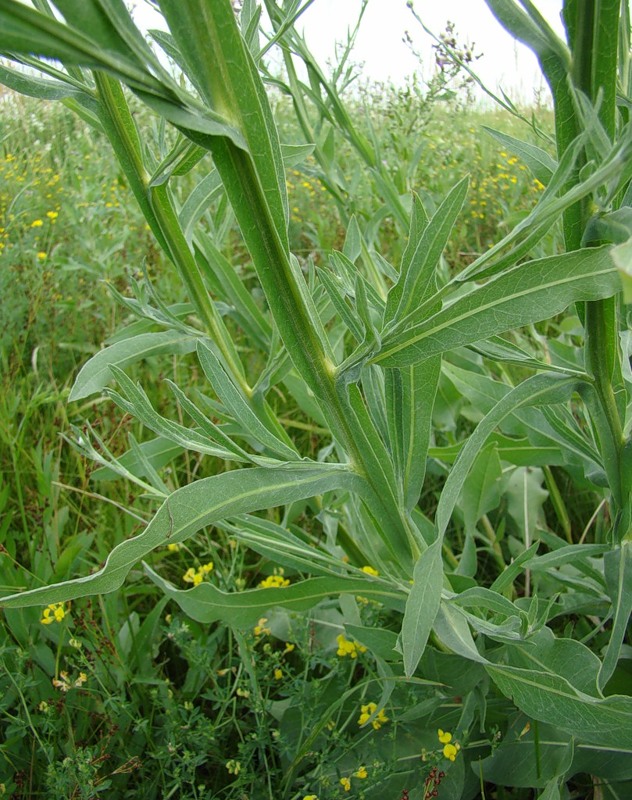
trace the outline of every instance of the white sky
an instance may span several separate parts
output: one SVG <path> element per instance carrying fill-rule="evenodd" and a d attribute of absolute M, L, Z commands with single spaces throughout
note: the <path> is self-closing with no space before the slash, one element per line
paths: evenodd
<path fill-rule="evenodd" d="M 484 54 L 474 65 L 475 70 L 490 88 L 496 92 L 500 86 L 516 102 L 533 103 L 535 92 L 545 86 L 535 58 L 527 48 L 515 42 L 493 17 L 484 0 L 414 0 L 415 11 L 429 29 L 438 34 L 444 30 L 448 21 L 455 22 L 458 43 L 475 43 L 475 52 Z M 377 81 L 391 81 L 398 85 L 403 84 L 407 76 L 418 70 L 423 78 L 431 77 L 434 67 L 432 41 L 414 18 L 405 0 L 370 0 L 354 49 L 353 61 L 363 64 L 362 77 Z M 348 28 L 354 25 L 361 6 L 361 0 L 316 0 L 299 20 L 298 28 L 303 30 L 310 49 L 322 64 L 335 57 L 335 43 L 346 40 Z M 535 5 L 563 39 L 563 30 L 559 16 L 563 0 L 535 0 Z M 134 18 L 141 27 L 157 27 L 155 18 L 147 6 L 136 0 Z M 422 64 L 417 60 L 402 39 L 407 31 L 411 36 L 415 50 L 421 54 Z"/>

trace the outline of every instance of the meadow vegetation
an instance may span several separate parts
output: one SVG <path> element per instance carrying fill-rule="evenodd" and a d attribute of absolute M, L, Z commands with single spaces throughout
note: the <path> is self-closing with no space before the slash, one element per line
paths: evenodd
<path fill-rule="evenodd" d="M 270 195 L 270 237 L 295 256 L 289 276 L 316 334 L 314 352 L 328 353 L 345 379 L 331 400 L 296 342 L 300 327 L 275 308 L 258 247 L 234 198 L 245 190 L 222 148 L 244 148 L 231 128 L 209 135 L 161 106 L 158 114 L 130 91 L 108 106 L 126 72 L 105 78 L 71 61 L 67 72 L 93 94 L 83 106 L 71 92 L 62 103 L 5 92 L 0 99 L 0 587 L 9 600 L 0 619 L 0 797 L 196 798 L 322 800 L 345 798 L 539 800 L 624 800 L 632 785 L 632 661 L 627 623 L 631 601 L 627 471 L 613 471 L 600 414 L 578 387 L 590 366 L 585 303 L 608 303 L 615 294 L 584 272 L 551 313 L 522 312 L 520 325 L 482 327 L 484 336 L 447 342 L 425 363 L 431 383 L 408 356 L 396 360 L 411 348 L 396 312 L 440 314 L 443 294 L 460 309 L 469 295 L 457 276 L 503 277 L 508 255 L 495 256 L 494 246 L 522 225 L 526 236 L 508 240 L 509 258 L 556 275 L 577 268 L 567 215 L 588 197 L 601 216 L 626 207 L 629 152 L 613 149 L 589 104 L 576 113 L 588 131 L 563 159 L 551 110 L 483 111 L 417 83 L 345 91 L 346 71 L 321 81 L 313 63 L 310 88 L 301 94 L 287 59 L 284 79 L 263 73 L 285 160 L 281 189 L 258 162 L 254 173 Z M 236 503 L 202 525 L 167 500 L 226 475 L 225 493 L 246 470 L 276 475 L 291 467 L 296 480 L 313 468 L 313 492 L 281 494 L 274 485 L 253 508 Z M 391 507 L 341 474 L 333 484 L 327 472 L 366 459 L 371 447 L 354 453 L 337 406 L 373 431 L 395 465 L 384 481 L 402 491 Z M 623 451 L 629 432 L 630 339 L 620 294 L 611 369 Z M 132 563 L 123 586 L 98 584 L 112 549 L 161 525 L 161 536 Z M 136 168 L 121 156 L 120 130 L 141 130 L 148 205 L 139 204 Z M 154 335 L 174 338 L 150 351 L 109 359 L 96 377 L 84 367 L 90 357 Z M 627 240 L 629 220 L 617 217 L 627 236 L 599 228 L 589 256 L 612 282 L 598 255 Z M 245 2 L 241 25 L 251 51 L 257 51 L 255 4 Z M 415 415 L 396 394 L 403 384 L 429 411 Z M 436 256 L 432 264 L 418 265 L 410 249 L 420 239 Z M 546 209 L 575 185 L 581 190 L 552 217 Z M 286 244 L 275 201 L 287 192 Z M 202 74 L 192 69 L 193 85 L 210 108 Z M 550 309 L 544 276 L 532 299 Z M 255 124 L 271 129 L 265 109 Z M 195 291 L 201 284 L 213 309 Z M 118 134 L 107 126 L 119 114 Z"/>

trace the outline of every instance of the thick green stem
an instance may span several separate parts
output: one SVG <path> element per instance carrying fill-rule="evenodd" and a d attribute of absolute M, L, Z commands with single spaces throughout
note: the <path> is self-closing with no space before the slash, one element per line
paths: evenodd
<path fill-rule="evenodd" d="M 595 424 L 616 511 L 626 505 L 625 488 L 622 484 L 621 459 L 624 442 L 622 421 L 615 394 L 615 386 L 620 383 L 620 365 L 616 297 L 603 300 L 587 302 L 584 309 L 585 343 L 585 367 L 593 378 L 596 397 Z M 616 125 L 616 108 L 617 52 L 620 0 L 603 0 L 599 3 L 587 2 L 567 2 L 564 7 L 572 39 L 572 78 L 574 85 L 595 103 L 599 100 L 599 119 L 609 137 L 614 140 Z M 590 217 L 589 199 L 585 198 L 580 204 L 581 232 L 585 229 Z M 567 245 L 579 246 L 579 242 L 571 241 Z"/>

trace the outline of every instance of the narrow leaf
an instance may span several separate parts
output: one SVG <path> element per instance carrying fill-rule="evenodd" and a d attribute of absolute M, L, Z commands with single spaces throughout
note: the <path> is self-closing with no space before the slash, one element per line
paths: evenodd
<path fill-rule="evenodd" d="M 391 333 L 384 336 L 382 350 L 373 358 L 373 362 L 392 367 L 418 363 L 438 353 L 475 342 L 511 329 L 547 319 L 563 311 L 573 302 L 607 298 L 617 293 L 621 287 L 621 282 L 611 259 L 608 247 L 578 251 L 524 263 L 517 266 L 453 301 L 427 320 L 417 322 L 413 312 L 404 331 L 401 324 Z"/>
<path fill-rule="evenodd" d="M 109 555 L 103 567 L 94 574 L 62 583 L 42 587 L 0 599 L 0 607 L 27 607 L 68 601 L 84 596 L 112 592 L 121 586 L 132 567 L 157 547 L 170 543 L 178 543 L 184 541 L 201 529 L 219 520 L 241 514 L 287 504 L 332 490 L 362 490 L 365 482 L 341 466 L 324 464 L 317 467 L 301 467 L 273 469 L 256 468 L 231 471 L 194 482 L 174 492 L 164 503 L 142 533 L 116 546 Z"/>
<path fill-rule="evenodd" d="M 167 354 L 182 354 L 194 351 L 197 343 L 196 338 L 177 331 L 165 331 L 165 332 L 141 334 L 118 342 L 96 353 L 80 370 L 70 393 L 69 400 L 74 401 L 87 397 L 101 390 L 108 384 L 112 377 L 110 365 L 114 365 L 122 369 L 140 360 L 154 355 Z"/>
<path fill-rule="evenodd" d="M 443 580 L 442 547 L 442 539 L 438 539 L 423 552 L 415 565 L 413 576 L 413 584 L 407 601 L 402 625 L 401 640 L 405 674 L 408 678 L 413 675 L 422 656 L 440 604 Z"/>

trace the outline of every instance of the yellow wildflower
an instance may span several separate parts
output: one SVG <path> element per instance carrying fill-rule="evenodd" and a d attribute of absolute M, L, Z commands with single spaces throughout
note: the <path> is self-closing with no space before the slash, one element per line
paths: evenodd
<path fill-rule="evenodd" d="M 283 677 L 283 672 L 280 668 L 276 668 L 274 671 L 274 678 L 277 680 L 281 680 Z"/>
<path fill-rule="evenodd" d="M 291 643 L 286 643 L 285 648 L 283 652 L 284 655 L 289 653 L 293 651 L 295 649 L 295 645 Z"/>
<path fill-rule="evenodd" d="M 444 745 L 442 750 L 444 757 L 451 761 L 455 761 L 457 754 L 460 749 L 460 745 L 457 743 L 452 743 L 453 738 L 451 733 L 446 731 L 445 732 L 441 729 L 438 729 L 438 738 L 440 743 Z"/>
<path fill-rule="evenodd" d="M 199 567 L 199 572 L 205 575 L 209 574 L 213 569 L 215 564 L 211 561 Z"/>
<path fill-rule="evenodd" d="M 257 625 L 253 628 L 253 632 L 255 636 L 268 635 L 271 633 L 271 630 L 265 626 L 267 622 L 267 618 L 260 618 Z"/>
<path fill-rule="evenodd" d="M 48 211 L 47 213 L 46 211 L 46 216 L 52 221 L 57 220 L 55 219 L 59 216 L 57 211 Z"/>
<path fill-rule="evenodd" d="M 39 251 L 37 254 L 37 258 L 40 260 L 45 260 L 47 257 L 47 253 L 43 251 Z"/>
<path fill-rule="evenodd" d="M 354 774 L 354 777 L 361 779 L 366 779 L 368 776 L 368 774 L 365 766 L 361 766 Z"/>
<path fill-rule="evenodd" d="M 453 762 L 455 761 L 457 754 L 461 747 L 457 744 L 446 744 L 443 748 L 443 756 Z"/>
<path fill-rule="evenodd" d="M 203 579 L 203 575 L 199 572 L 195 570 L 196 569 L 192 567 L 187 570 L 183 576 L 183 581 L 191 583 L 195 586 L 199 585 Z"/>
<path fill-rule="evenodd" d="M 358 724 L 362 726 L 367 723 L 377 710 L 377 704 L 372 702 L 361 706 L 361 714 L 358 720 Z M 382 708 L 377 715 L 371 721 L 372 726 L 375 730 L 379 730 L 383 724 L 384 724 L 390 720 L 385 714 Z"/>
<path fill-rule="evenodd" d="M 281 575 L 271 575 L 259 583 L 259 588 L 282 588 L 290 585 L 290 581 L 286 579 Z"/>
<path fill-rule="evenodd" d="M 31 223 L 31 227 L 34 228 L 35 228 L 43 226 L 43 221 L 40 219 L 36 219 Z"/>
<path fill-rule="evenodd" d="M 351 787 L 351 782 L 349 778 L 345 777 L 341 778 L 340 779 L 340 783 L 345 791 L 350 791 Z"/>
<path fill-rule="evenodd" d="M 376 569 L 369 565 L 365 565 L 367 566 L 362 567 L 362 571 L 367 574 L 373 576 L 377 576 L 380 574 L 379 573 Z"/>
<path fill-rule="evenodd" d="M 180 549 L 180 544 L 176 543 L 169 543 L 167 546 L 167 550 L 170 552 L 178 552 Z"/>
<path fill-rule="evenodd" d="M 61 622 L 64 618 L 66 614 L 66 611 L 63 603 L 54 603 L 49 605 L 43 612 L 43 615 L 40 621 L 41 624 L 51 624 L 54 622 Z"/>
<path fill-rule="evenodd" d="M 339 634 L 336 638 L 338 645 L 337 655 L 341 657 L 349 656 L 353 659 L 357 658 L 358 652 L 362 653 L 366 652 L 367 648 L 358 642 L 347 640 L 343 634 Z"/>

